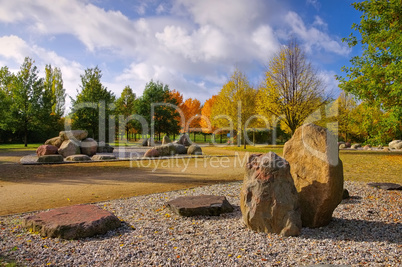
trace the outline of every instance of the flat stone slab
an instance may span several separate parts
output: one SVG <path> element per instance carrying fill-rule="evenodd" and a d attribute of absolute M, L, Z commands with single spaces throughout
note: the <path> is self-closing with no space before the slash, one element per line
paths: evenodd
<path fill-rule="evenodd" d="M 48 237 L 68 239 L 76 239 L 94 236 L 94 235 L 103 234 L 120 226 L 121 222 L 115 215 L 94 205 L 74 205 L 76 206 L 71 206 L 54 209 L 24 218 L 23 223 L 24 227 L 33 232 L 39 232 L 41 236 Z"/>
<path fill-rule="evenodd" d="M 64 159 L 61 155 L 55 154 L 51 155 L 45 155 L 38 157 L 38 158 L 37 162 L 42 163 L 56 163 L 63 162 L 64 160 Z"/>
<path fill-rule="evenodd" d="M 93 155 L 91 159 L 94 160 L 111 160 L 116 159 L 116 156 L 113 154 L 97 154 Z"/>
<path fill-rule="evenodd" d="M 206 216 L 218 216 L 223 213 L 233 212 L 233 208 L 231 204 L 227 201 L 226 197 L 222 196 L 206 195 L 201 195 L 199 196 L 190 196 L 180 197 L 166 203 L 167 206 L 178 215 L 184 216 L 188 217 L 201 215 Z"/>
<path fill-rule="evenodd" d="M 368 183 L 369 186 L 385 190 L 402 190 L 402 185 L 393 183 Z"/>
<path fill-rule="evenodd" d="M 68 161 L 90 161 L 91 159 L 88 155 L 82 154 L 77 154 L 73 155 L 67 156 L 65 160 Z"/>

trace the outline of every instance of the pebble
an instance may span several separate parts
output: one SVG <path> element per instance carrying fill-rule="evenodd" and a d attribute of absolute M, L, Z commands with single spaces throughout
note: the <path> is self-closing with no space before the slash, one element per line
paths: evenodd
<path fill-rule="evenodd" d="M 334 265 L 401 266 L 402 244 L 402 191 L 379 190 L 358 182 L 345 182 L 345 187 L 349 190 L 351 198 L 343 201 L 334 212 L 332 222 L 327 226 L 316 229 L 303 228 L 300 237 L 283 237 L 275 234 L 257 233 L 245 228 L 240 219 L 239 199 L 241 182 L 235 182 L 202 187 L 97 203 L 100 207 L 113 212 L 124 222 L 123 226 L 104 235 L 80 240 L 68 240 L 44 238 L 35 233 L 30 233 L 21 227 L 21 218 L 34 213 L 0 217 L 0 259 L 14 260 L 19 264 L 27 266 L 181 266 L 290 266 L 330 264 Z M 202 194 L 224 195 L 235 208 L 235 212 L 215 217 L 180 217 L 165 207 L 165 202 L 181 196 Z"/>

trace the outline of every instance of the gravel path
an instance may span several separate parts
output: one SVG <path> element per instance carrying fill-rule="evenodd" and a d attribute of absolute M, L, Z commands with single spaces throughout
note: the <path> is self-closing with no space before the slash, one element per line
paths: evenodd
<path fill-rule="evenodd" d="M 237 182 L 130 198 L 98 203 L 102 207 L 115 213 L 125 223 L 122 227 L 103 236 L 74 241 L 44 238 L 26 231 L 20 227 L 21 217 L 29 214 L 4 217 L 0 217 L 0 258 L 14 259 L 19 263 L 29 266 L 160 266 L 295 266 L 317 264 L 384 266 L 402 266 L 402 191 L 388 191 L 372 188 L 364 184 L 355 182 L 346 182 L 345 186 L 349 191 L 352 198 L 342 202 L 334 212 L 334 219 L 328 226 L 317 229 L 303 228 L 302 233 L 299 237 L 282 237 L 274 234 L 256 233 L 245 228 L 240 221 L 241 213 L 238 206 L 241 183 Z M 214 217 L 181 218 L 164 207 L 164 203 L 179 196 L 207 194 L 225 195 L 236 208 L 233 213 Z"/>

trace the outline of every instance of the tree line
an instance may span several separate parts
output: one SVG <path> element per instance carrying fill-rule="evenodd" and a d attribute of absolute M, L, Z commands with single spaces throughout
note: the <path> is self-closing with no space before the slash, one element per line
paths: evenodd
<path fill-rule="evenodd" d="M 247 143 L 252 135 L 253 142 L 274 143 L 278 137 L 284 141 L 292 135 L 296 128 L 308 121 L 324 126 L 337 124 L 336 128 L 340 141 L 365 142 L 373 144 L 385 144 L 393 139 L 402 138 L 402 57 L 400 51 L 402 40 L 400 15 L 402 10 L 401 1 L 387 1 L 370 0 L 351 4 L 362 13 L 361 22 L 351 27 L 360 34 L 361 40 L 352 34 L 343 40 L 353 47 L 360 43 L 364 53 L 351 59 L 351 67 L 342 67 L 347 77 L 337 76 L 339 86 L 343 91 L 336 100 L 326 93 L 326 86 L 319 73 L 308 60 L 305 53 L 294 39 L 280 49 L 270 60 L 262 83 L 253 87 L 244 73 L 236 68 L 219 93 L 203 103 L 196 99 L 184 99 L 182 94 L 159 81 L 148 81 L 141 96 L 137 97 L 130 86 L 126 86 L 119 97 L 102 85 L 102 73 L 98 67 L 87 69 L 81 77 L 81 83 L 75 99 L 71 99 L 71 113 L 64 117 L 65 90 L 61 70 L 46 64 L 44 78 L 38 77 L 39 72 L 32 59 L 26 57 L 18 73 L 11 73 L 7 67 L 0 68 L 0 142 L 41 141 L 53 136 L 66 127 L 88 130 L 90 136 L 98 140 L 135 139 L 151 135 L 159 139 L 163 133 L 174 138 L 181 133 L 202 133 L 205 137 L 210 134 L 214 138 L 228 135 L 238 145 Z"/>

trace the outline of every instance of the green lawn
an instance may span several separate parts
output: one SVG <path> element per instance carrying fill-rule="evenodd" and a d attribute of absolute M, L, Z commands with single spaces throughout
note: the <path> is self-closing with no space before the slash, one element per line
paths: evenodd
<path fill-rule="evenodd" d="M 33 144 L 28 144 L 27 148 L 26 146 L 25 148 L 24 144 L 0 144 L 0 153 L 2 152 L 21 151 L 34 151 L 41 145 L 43 145 L 40 143 L 37 143 Z"/>

